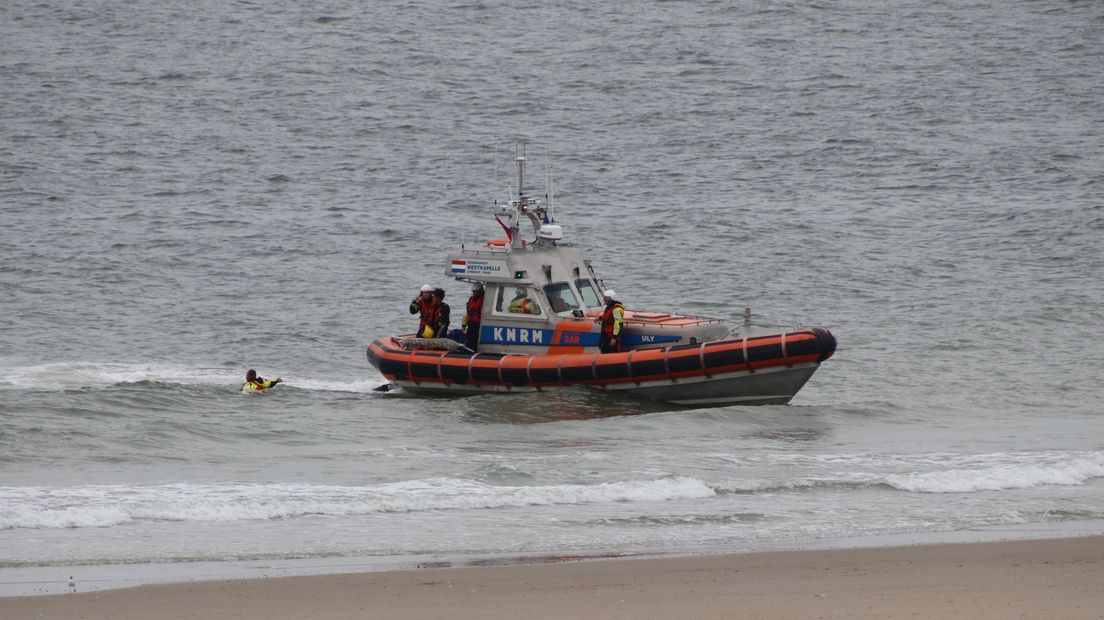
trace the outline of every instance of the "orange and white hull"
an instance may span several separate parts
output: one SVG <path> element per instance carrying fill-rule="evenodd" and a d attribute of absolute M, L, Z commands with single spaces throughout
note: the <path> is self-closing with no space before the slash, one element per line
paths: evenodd
<path fill-rule="evenodd" d="M 431 394 L 468 394 L 492 392 L 533 392 L 572 386 L 587 386 L 675 404 L 709 406 L 733 404 L 785 404 L 798 392 L 819 365 L 836 351 L 836 339 L 827 329 L 811 328 L 764 335 L 661 348 L 639 349 L 621 353 L 505 354 L 418 349 L 401 346 L 398 338 L 385 338 L 372 342 L 367 349 L 368 360 L 391 382 L 409 392 Z"/>

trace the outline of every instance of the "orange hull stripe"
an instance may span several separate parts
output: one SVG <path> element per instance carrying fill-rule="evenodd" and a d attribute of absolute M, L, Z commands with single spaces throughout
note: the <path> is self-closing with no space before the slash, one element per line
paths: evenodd
<path fill-rule="evenodd" d="M 706 343 L 702 345 L 662 349 L 636 350 L 624 353 L 604 354 L 574 351 L 583 347 L 555 347 L 567 350 L 548 355 L 496 354 L 457 355 L 442 351 L 408 351 L 400 348 L 392 337 L 372 342 L 368 347 L 369 359 L 388 379 L 430 383 L 521 386 L 600 385 L 686 378 L 801 364 L 823 361 L 834 352 L 835 342 L 831 334 L 823 330 L 806 330 L 782 335 Z M 591 330 L 592 324 L 580 322 L 563 322 L 565 332 Z"/>

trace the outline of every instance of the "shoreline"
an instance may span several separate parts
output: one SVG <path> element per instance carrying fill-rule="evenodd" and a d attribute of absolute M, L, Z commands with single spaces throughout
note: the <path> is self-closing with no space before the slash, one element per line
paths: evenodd
<path fill-rule="evenodd" d="M 67 580 L 72 575 L 78 584 L 78 593 L 100 592 L 151 585 L 193 583 L 197 582 L 406 571 L 425 569 L 534 565 L 569 562 L 586 562 L 607 559 L 636 559 L 693 558 L 781 551 L 867 549 L 915 546 L 1090 537 L 1104 535 L 1104 519 L 1006 525 L 958 531 L 896 534 L 819 540 L 759 542 L 739 547 L 694 547 L 659 549 L 630 549 L 604 552 L 591 550 L 568 550 L 544 553 L 432 554 L 413 556 L 326 557 L 289 559 L 269 558 L 167 562 L 27 566 L 0 568 L 0 602 L 10 597 L 43 596 L 67 593 Z"/>
<path fill-rule="evenodd" d="M 364 616 L 351 610 L 378 609 L 388 618 L 517 618 L 520 604 L 528 617 L 560 619 L 562 603 L 580 613 L 607 618 L 729 618 L 738 607 L 741 617 L 803 617 L 824 613 L 825 601 L 847 594 L 850 607 L 830 612 L 855 617 L 1005 617 L 1014 610 L 1061 617 L 1097 617 L 1104 600 L 1096 585 L 1104 563 L 1104 520 L 999 526 L 961 531 L 775 543 L 755 548 L 461 556 L 406 556 L 29 567 L 0 568 L 0 617 L 166 619 L 189 617 L 296 618 L 307 615 L 323 619 Z M 603 607 L 602 597 L 619 596 L 617 611 Z M 956 604 L 935 613 L 927 607 L 942 599 Z M 300 599 L 322 601 L 309 611 L 297 606 Z M 76 576 L 77 594 L 66 593 L 69 575 Z M 761 615 L 748 612 L 748 600 L 759 601 Z M 548 599 L 547 604 L 530 604 L 527 594 Z M 452 591 L 459 586 L 468 594 L 459 601 Z M 882 602 L 859 608 L 855 600 Z M 1058 608 L 1033 606 L 1044 600 Z M 927 599 L 915 599 L 917 591 L 927 592 Z M 957 604 L 970 611 L 959 614 Z M 273 608 L 268 601 L 284 601 Z"/>
<path fill-rule="evenodd" d="M 948 618 L 1003 618 L 1022 615 L 1032 617 L 1097 618 L 1104 601 L 1098 578 L 1104 566 L 1104 534 L 1089 536 L 831 549 L 776 550 L 714 555 L 601 559 L 530 564 L 469 566 L 169 583 L 73 594 L 0 598 L 0 615 L 7 617 L 164 620 L 189 617 L 292 618 L 312 617 L 322 620 L 358 617 L 487 619 L 589 617 L 612 619 L 804 618 L 825 615 L 854 618 L 936 617 Z"/>

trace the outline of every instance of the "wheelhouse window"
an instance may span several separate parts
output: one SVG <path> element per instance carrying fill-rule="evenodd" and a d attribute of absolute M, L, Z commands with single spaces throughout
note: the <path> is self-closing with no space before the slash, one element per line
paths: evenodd
<path fill-rule="evenodd" d="M 577 298 L 569 283 L 564 282 L 550 284 L 544 287 L 545 294 L 551 306 L 552 312 L 558 314 L 564 312 L 569 312 L 579 307 L 579 303 Z"/>
<path fill-rule="evenodd" d="M 576 285 L 583 299 L 583 304 L 589 308 L 601 308 L 603 304 L 600 298 L 590 280 L 584 279 L 577 279 Z"/>
<path fill-rule="evenodd" d="M 542 315 L 542 310 L 534 290 L 528 287 L 507 285 L 499 288 L 495 304 L 495 312 L 502 314 Z"/>

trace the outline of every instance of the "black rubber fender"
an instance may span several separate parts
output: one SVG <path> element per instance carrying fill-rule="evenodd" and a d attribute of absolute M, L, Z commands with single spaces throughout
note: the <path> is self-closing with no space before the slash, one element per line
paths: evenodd
<path fill-rule="evenodd" d="M 837 339 L 827 328 L 815 328 L 812 330 L 816 337 L 819 353 L 818 362 L 822 362 L 831 357 L 836 352 L 837 346 Z"/>

